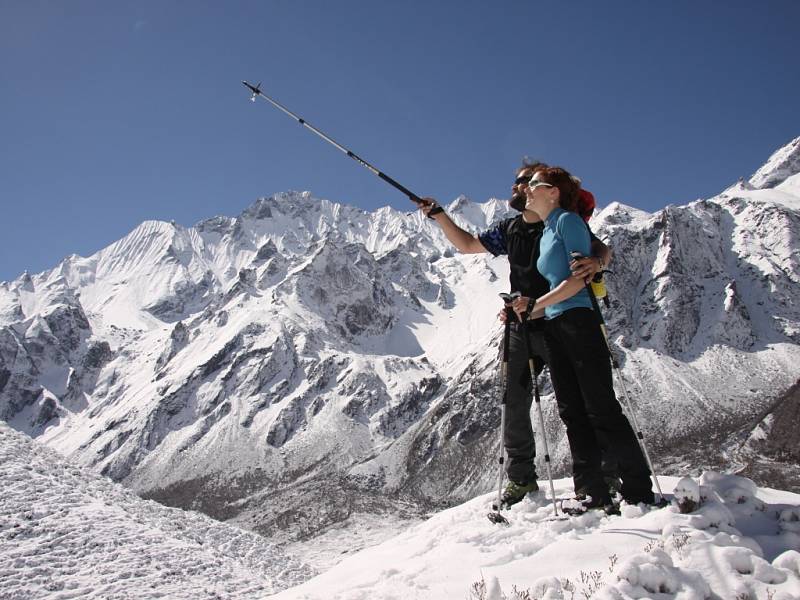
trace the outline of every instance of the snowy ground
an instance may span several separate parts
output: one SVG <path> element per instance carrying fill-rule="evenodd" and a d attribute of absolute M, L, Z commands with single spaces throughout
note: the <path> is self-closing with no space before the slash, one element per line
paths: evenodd
<path fill-rule="evenodd" d="M 105 600 L 135 598 L 203 599 L 208 598 L 260 598 L 314 576 L 314 570 L 264 541 L 260 536 L 218 522 L 203 515 L 165 507 L 151 501 L 143 501 L 119 485 L 74 466 L 48 448 L 0 423 L 0 599 L 9 600 L 92 598 Z"/>
<path fill-rule="evenodd" d="M 760 488 L 743 478 L 707 473 L 699 480 L 703 506 L 689 514 L 681 514 L 675 505 L 658 510 L 623 505 L 623 516 L 607 517 L 592 513 L 562 521 L 548 520 L 553 514 L 552 505 L 541 495 L 515 506 L 507 513 L 511 526 L 494 525 L 485 517 L 494 496 L 489 494 L 443 512 L 382 545 L 363 551 L 303 585 L 272 596 L 274 600 L 305 599 L 444 599 L 485 598 L 489 600 L 524 598 L 571 599 L 596 598 L 620 600 L 624 599 L 685 600 L 708 598 L 730 600 L 757 598 L 779 600 L 800 599 L 800 495 Z M 670 499 L 678 478 L 659 478 Z M 557 481 L 556 494 L 567 496 L 571 490 L 567 480 Z"/>
<path fill-rule="evenodd" d="M 359 512 L 352 515 L 345 521 L 337 524 L 319 535 L 315 534 L 312 541 L 307 540 L 291 542 L 278 547 L 286 550 L 290 555 L 301 556 L 303 561 L 318 572 L 325 572 L 347 558 L 367 548 L 374 547 L 403 533 L 413 526 L 417 525 L 422 519 L 405 518 L 391 513 L 385 513 L 376 515 Z"/>
<path fill-rule="evenodd" d="M 668 497 L 693 495 L 702 504 L 690 513 L 681 514 L 675 502 L 663 510 L 623 505 L 622 516 L 608 517 L 593 513 L 564 520 L 552 520 L 553 506 L 541 493 L 508 510 L 509 526 L 491 524 L 486 517 L 495 494 L 487 494 L 402 531 L 384 543 L 353 554 L 322 575 L 257 536 L 199 515 L 143 501 L 109 480 L 84 472 L 47 448 L 0 423 L 0 595 L 1 599 L 136 598 L 371 599 L 563 599 L 742 600 L 746 599 L 785 600 L 800 598 L 800 495 L 757 487 L 747 479 L 708 472 L 697 481 L 663 477 L 659 480 Z M 558 480 L 556 494 L 565 497 L 571 492 L 568 480 Z M 356 538 L 340 538 L 343 546 Z"/>

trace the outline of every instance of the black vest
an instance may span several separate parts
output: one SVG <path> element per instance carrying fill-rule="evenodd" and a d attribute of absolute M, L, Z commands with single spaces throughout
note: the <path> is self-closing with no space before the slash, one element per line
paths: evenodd
<path fill-rule="evenodd" d="M 524 296 L 536 298 L 548 292 L 550 288 L 549 283 L 539 272 L 536 265 L 539 255 L 539 244 L 544 228 L 544 222 L 526 223 L 520 215 L 514 218 L 508 219 L 500 224 L 505 233 L 507 253 L 510 265 L 510 283 L 512 292 L 518 291 Z"/>

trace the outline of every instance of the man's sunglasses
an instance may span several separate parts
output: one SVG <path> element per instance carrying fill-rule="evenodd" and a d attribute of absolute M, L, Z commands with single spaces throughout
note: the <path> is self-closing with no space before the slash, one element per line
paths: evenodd
<path fill-rule="evenodd" d="M 521 176 L 517 177 L 514 183 L 515 185 L 524 184 L 528 184 L 532 177 L 531 175 L 526 175 L 528 176 Z"/>

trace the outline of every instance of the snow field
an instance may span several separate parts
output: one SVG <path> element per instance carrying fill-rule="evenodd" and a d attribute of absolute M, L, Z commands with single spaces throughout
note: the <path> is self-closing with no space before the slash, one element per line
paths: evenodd
<path fill-rule="evenodd" d="M 676 501 L 662 509 L 622 504 L 622 516 L 610 517 L 596 511 L 564 520 L 553 520 L 553 503 L 540 492 L 506 511 L 510 526 L 494 525 L 486 518 L 496 494 L 487 494 L 439 514 L 383 544 L 367 549 L 302 585 L 271 596 L 274 600 L 305 599 L 373 600 L 446 598 L 491 600 L 596 598 L 606 600 L 652 599 L 656 600 L 755 599 L 787 600 L 800 598 L 800 495 L 756 488 L 749 479 L 708 472 L 694 482 L 700 505 L 693 513 L 681 514 Z M 670 499 L 679 478 L 661 477 L 659 481 Z M 572 482 L 558 480 L 556 490 L 558 497 L 569 497 Z M 690 487 L 685 479 L 680 487 Z"/>
<path fill-rule="evenodd" d="M 204 598 L 259 598 L 305 580 L 315 573 L 309 567 L 252 533 L 215 521 L 205 516 L 141 500 L 121 486 L 69 464 L 57 454 L 0 422 L 0 491 L 0 599 L 9 600 L 88 598 L 116 599 L 141 598 L 199 599 Z"/>

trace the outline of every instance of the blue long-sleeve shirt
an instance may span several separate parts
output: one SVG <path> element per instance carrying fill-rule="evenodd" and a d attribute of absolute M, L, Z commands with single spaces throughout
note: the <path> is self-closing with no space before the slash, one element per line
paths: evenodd
<path fill-rule="evenodd" d="M 569 265 L 572 252 L 577 252 L 582 256 L 591 256 L 591 244 L 589 230 L 579 215 L 556 207 L 547 217 L 540 243 L 540 249 L 537 267 L 540 273 L 547 279 L 552 290 L 571 275 Z M 593 308 L 586 289 L 581 289 L 577 294 L 563 301 L 545 308 L 545 318 L 551 319 L 570 309 L 580 307 Z"/>

